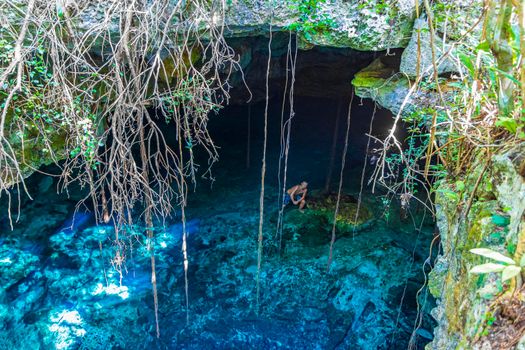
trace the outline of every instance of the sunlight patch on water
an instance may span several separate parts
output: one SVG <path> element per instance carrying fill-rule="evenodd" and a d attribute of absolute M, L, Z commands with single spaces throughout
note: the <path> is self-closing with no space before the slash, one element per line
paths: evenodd
<path fill-rule="evenodd" d="M 90 293 L 90 294 L 94 296 L 97 295 L 104 293 L 108 295 L 118 295 L 121 299 L 126 300 L 129 296 L 128 286 L 117 286 L 116 284 L 112 283 L 105 287 L 104 287 L 102 283 L 98 283 L 94 290 Z"/>
<path fill-rule="evenodd" d="M 64 310 L 60 312 L 56 312 L 49 317 L 49 320 L 53 323 L 47 328 L 53 333 L 55 340 L 54 346 L 58 350 L 64 350 L 69 348 L 76 343 L 76 338 L 83 337 L 86 335 L 86 331 L 82 327 L 83 322 L 82 318 L 77 310 Z"/>

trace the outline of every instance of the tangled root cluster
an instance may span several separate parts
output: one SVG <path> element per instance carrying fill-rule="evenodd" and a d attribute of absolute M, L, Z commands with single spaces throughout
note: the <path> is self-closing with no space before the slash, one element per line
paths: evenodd
<path fill-rule="evenodd" d="M 209 167 L 218 158 L 217 150 L 207 131 L 208 113 L 218 109 L 228 98 L 228 75 L 238 66 L 233 52 L 223 38 L 225 2 L 215 1 L 125 0 L 103 4 L 98 1 L 71 1 L 17 0 L 0 3 L 0 44 L 2 48 L 0 82 L 0 190 L 8 195 L 14 187 L 23 188 L 25 177 L 43 163 L 66 159 L 62 164 L 62 186 L 78 181 L 87 188 L 99 221 L 107 221 L 111 216 L 118 225 L 131 224 L 138 207 L 143 213 L 143 218 L 151 217 L 164 218 L 170 214 L 174 205 L 184 203 L 188 182 L 194 183 L 198 169 L 193 156 L 195 147 L 199 146 L 209 154 Z M 179 142 L 174 148 L 168 146 L 154 119 L 160 116 L 168 119 Z"/>

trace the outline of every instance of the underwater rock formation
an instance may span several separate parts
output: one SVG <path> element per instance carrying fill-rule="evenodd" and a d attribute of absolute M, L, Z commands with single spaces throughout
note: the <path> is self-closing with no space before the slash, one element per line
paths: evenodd
<path fill-rule="evenodd" d="M 314 240 L 321 244 L 326 245 L 329 241 L 329 234 L 332 230 L 334 218 L 334 212 L 335 204 L 337 199 L 335 194 L 330 195 L 320 195 L 308 201 L 308 208 L 303 212 L 296 210 L 292 210 L 285 213 L 283 229 L 284 234 L 294 240 L 299 240 L 303 235 L 307 241 L 317 236 Z M 338 215 L 336 221 L 336 229 L 337 237 L 352 237 L 357 233 L 370 227 L 374 221 L 374 217 L 371 211 L 364 202 L 358 207 L 357 200 L 349 195 L 342 195 Z M 327 233 L 319 236 L 319 232 Z"/>
<path fill-rule="evenodd" d="M 365 203 L 358 203 L 358 200 L 352 196 L 343 193 L 340 197 L 340 201 L 338 213 L 336 219 L 336 228 L 342 231 L 363 229 L 369 226 L 373 219 L 372 213 Z M 328 219 L 330 224 L 333 224 L 335 205 L 337 198 L 337 194 L 330 194 L 317 198 L 315 197 L 310 200 L 309 207 L 314 211 L 315 215 L 323 215 Z"/>
<path fill-rule="evenodd" d="M 29 179 L 28 184 L 36 199 L 26 204 L 23 218 L 34 225 L 15 226 L 14 232 L 2 231 L 0 250 L 0 349 L 142 349 L 146 347 L 199 349 L 263 348 L 305 349 L 330 348 L 344 349 L 354 347 L 367 348 L 406 347 L 417 315 L 412 303 L 423 280 L 419 267 L 424 257 L 413 253 L 427 244 L 429 227 L 417 235 L 411 225 L 397 226 L 377 220 L 373 228 L 362 228 L 354 235 L 343 223 L 334 247 L 334 260 L 328 273 L 326 264 L 331 227 L 328 221 L 334 212 L 326 208 L 333 196 L 310 201 L 312 207 L 303 214 L 293 207 L 286 210 L 281 250 L 274 231 L 275 210 L 269 211 L 265 221 L 264 269 L 261 274 L 260 316 L 255 315 L 254 281 L 257 269 L 253 230 L 257 223 L 256 188 L 238 187 L 217 187 L 218 194 L 195 193 L 189 210 L 194 220 L 188 220 L 190 323 L 186 326 L 183 263 L 180 253 L 182 225 L 176 221 L 155 229 L 154 241 L 157 263 L 161 341 L 155 339 L 152 332 L 154 324 L 147 240 L 141 227 L 128 227 L 120 232 L 122 239 L 129 247 L 125 265 L 119 265 L 118 247 L 113 244 L 114 227 L 105 225 L 93 225 L 89 216 L 70 221 L 74 203 L 58 196 L 50 184 L 36 181 L 38 175 Z M 375 198 L 364 198 L 359 223 L 371 220 Z M 418 333 L 429 332 L 432 324 L 427 309 L 432 306 L 432 301 L 420 297 L 425 325 Z M 342 212 L 354 219 L 356 202 L 351 196 L 343 196 Z M 61 211 L 42 204 L 52 201 Z M 271 195 L 267 202 L 275 203 L 278 199 Z M 278 193 L 277 188 L 269 187 L 269 193 Z"/>
<path fill-rule="evenodd" d="M 206 285 L 197 286 L 192 308 L 211 311 L 200 315 L 188 334 L 170 333 L 173 344 L 191 345 L 192 335 L 200 334 L 209 346 L 232 347 L 243 345 L 270 347 L 279 345 L 276 334 L 286 327 L 291 336 L 285 340 L 289 346 L 304 347 L 312 343 L 343 347 L 353 345 L 384 347 L 398 317 L 388 301 L 415 271 L 397 272 L 398 267 L 412 264 L 409 254 L 386 234 L 374 234 L 374 240 L 348 241 L 345 233 L 357 231 L 364 234 L 373 219 L 372 211 L 363 205 L 355 222 L 357 204 L 345 196 L 336 225 L 341 236 L 335 266 L 329 279 L 323 279 L 324 267 L 319 258 L 327 240 L 326 227 L 331 227 L 333 196 L 313 202 L 305 214 L 294 211 L 286 213 L 284 257 L 291 265 L 278 259 L 270 260 L 262 282 L 269 292 L 261 298 L 267 314 L 281 318 L 283 323 L 266 322 L 269 338 L 261 339 L 246 320 L 253 316 L 246 306 L 253 302 L 252 286 L 255 264 L 252 257 L 236 252 L 253 249 L 253 243 L 236 223 L 248 220 L 231 207 L 228 212 L 211 216 L 209 222 L 192 222 L 190 236 L 204 254 L 195 259 L 195 272 Z M 150 323 L 150 310 L 144 311 L 141 306 L 147 294 L 148 271 L 136 271 L 136 280 L 128 281 L 125 289 L 119 286 L 116 275 L 100 277 L 105 264 L 96 261 L 114 253 L 111 249 L 103 250 L 101 242 L 113 233 L 111 227 L 62 229 L 40 242 L 36 236 L 62 225 L 62 217 L 71 212 L 63 206 L 56 206 L 45 219 L 34 221 L 24 212 L 21 221 L 29 222 L 19 237 L 2 238 L 0 256 L 0 324 L 5 330 L 23 321 L 24 329 L 15 329 L 20 334 L 32 334 L 26 339 L 0 339 L 0 347 L 24 347 L 26 341 L 37 344 L 34 334 L 44 334 L 42 346 L 57 343 L 64 347 L 78 345 L 93 349 L 109 342 L 125 348 L 129 338 L 138 340 Z M 441 301 L 433 313 L 439 323 L 430 349 L 485 348 L 508 341 L 525 347 L 525 339 L 515 339 L 519 333 L 515 315 L 524 309 L 522 301 L 511 299 L 505 304 L 493 297 L 516 287 L 500 281 L 495 273 L 474 277 L 467 271 L 484 260 L 468 252 L 473 247 L 486 247 L 519 261 L 523 255 L 525 198 L 523 147 L 494 155 L 487 166 L 480 161 L 464 179 L 456 179 L 450 174 L 437 190 L 436 201 L 443 253 L 431 273 L 429 291 Z M 373 11 L 377 1 L 331 1 L 303 6 L 292 0 L 274 6 L 271 1 L 229 1 L 224 17 L 227 38 L 247 38 L 275 32 L 293 31 L 298 35 L 301 49 L 310 49 L 313 45 L 372 51 L 406 48 L 399 60 L 387 56 L 378 58 L 355 75 L 352 82 L 357 96 L 371 99 L 396 114 L 403 108 L 403 115 L 437 104 L 437 92 L 431 88 L 418 90 L 408 98 L 418 63 L 426 74 L 432 58 L 427 21 L 424 17 L 416 19 L 414 0 L 398 1 L 396 7 Z M 36 125 L 28 125 L 24 135 L 6 134 L 22 165 L 21 176 L 29 176 L 37 167 L 68 157 L 64 149 L 67 137 L 59 130 L 45 130 L 46 138 L 37 138 Z M 57 1 L 57 6 L 67 12 L 81 11 L 76 22 L 79 36 L 104 20 L 105 8 L 109 3 L 89 1 L 77 6 L 73 1 Z M 163 315 L 167 320 L 184 297 L 180 292 L 181 276 L 171 273 L 169 267 L 182 264 L 164 250 L 167 262 L 159 265 L 158 275 L 171 293 L 161 306 Z M 435 39 L 438 58 L 453 46 L 453 41 L 441 47 L 439 34 L 458 41 L 468 29 L 470 13 L 466 12 L 452 18 L 448 32 L 438 25 Z M 336 59 L 315 66 L 311 59 L 300 62 L 298 72 L 308 76 L 332 79 L 327 70 L 340 74 L 344 65 Z M 442 85 L 445 101 L 454 90 L 454 75 L 459 69 L 457 63 L 447 57 L 439 67 L 437 74 L 450 81 Z M 158 234 L 159 251 L 180 242 L 180 226 L 174 224 Z M 241 47 L 240 65 L 248 70 L 250 65 L 263 66 L 264 62 L 257 48 Z M 135 338 L 127 334 L 99 330 L 116 328 L 137 321 Z M 305 300 L 298 291 L 313 280 L 323 281 L 311 292 L 315 297 Z M 371 56 L 349 52 L 346 64 L 358 66 Z M 325 88 L 325 96 L 340 97 L 345 85 Z M 297 93 L 311 97 L 325 87 L 310 85 Z M 257 70 L 254 85 L 262 88 L 265 72 Z M 290 318 L 299 312 L 306 323 L 290 325 Z M 145 265 L 147 255 L 142 245 L 136 259 Z M 116 308 L 123 318 L 110 320 L 109 308 Z M 188 62 L 196 62 L 202 53 L 191 51 Z M 236 327 L 220 329 L 214 327 L 218 320 Z M 277 244 L 271 241 L 264 249 L 275 254 Z M 5 15 L 16 24 L 21 12 Z M 466 189 L 477 191 L 475 198 L 465 198 Z M 122 303 L 130 294 L 138 297 L 131 304 Z M 95 42 L 91 49 L 98 54 L 104 50 Z M 418 334 L 428 339 L 432 336 L 423 328 Z M 274 56 L 283 55 L 285 45 L 281 45 Z M 43 268 L 44 252 L 52 252 Z M 354 70 L 346 70 L 343 80 L 353 75 Z M 166 84 L 177 77 L 170 76 L 160 80 Z M 411 327 L 402 323 L 403 332 L 409 334 Z M 216 235 L 192 235 L 203 230 Z M 274 303 L 284 294 L 288 302 Z M 265 94 L 255 90 L 255 101 Z M 420 58 L 415 48 L 422 41 Z M 65 305 L 58 303 L 64 296 L 69 300 Z M 74 240 L 77 231 L 82 233 L 82 239 Z M 23 10 L 25 1 L 15 0 Z M 318 301 L 331 300 L 331 307 Z M 321 329 L 312 327 L 312 323 L 321 323 Z M 118 33 L 118 23 L 114 23 L 114 32 Z M 276 67 L 284 69 L 282 59 Z M 82 276 L 73 276 L 80 268 Z M 303 331 L 305 338 L 295 339 Z M 217 306 L 216 299 L 226 302 Z M 20 179 L 7 179 L 15 184 Z"/>

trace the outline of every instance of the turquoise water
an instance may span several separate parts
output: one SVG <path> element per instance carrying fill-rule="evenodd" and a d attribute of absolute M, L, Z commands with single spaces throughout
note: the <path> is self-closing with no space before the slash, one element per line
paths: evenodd
<path fill-rule="evenodd" d="M 36 201 L 24 200 L 22 214 L 14 231 L 9 231 L 4 209 L 0 229 L 0 349 L 391 349 L 406 349 L 416 324 L 422 325 L 413 338 L 416 348 L 422 348 L 432 336 L 430 309 L 434 305 L 424 289 L 417 295 L 424 281 L 423 267 L 434 228 L 430 222 L 417 231 L 411 219 L 402 220 L 394 203 L 387 211 L 378 193 L 372 194 L 365 189 L 364 203 L 373 213 L 373 220 L 367 229 L 356 233 L 340 232 L 334 247 L 334 261 L 327 271 L 330 235 L 328 224 L 311 221 L 309 215 L 300 216 L 292 207 L 285 211 L 282 245 L 276 237 L 278 183 L 277 178 L 278 147 L 275 143 L 275 130 L 271 132 L 264 230 L 265 235 L 261 273 L 259 309 L 256 302 L 257 238 L 261 137 L 254 131 L 252 149 L 252 165 L 246 170 L 245 138 L 241 137 L 243 109 L 231 109 L 220 116 L 220 127 L 211 125 L 221 149 L 221 160 L 215 169 L 216 181 L 211 188 L 205 181 L 190 195 L 188 211 L 189 306 L 186 310 L 180 222 L 177 217 L 168 220 L 165 226 L 156 228 L 155 239 L 159 304 L 160 338 L 156 339 L 150 266 L 147 243 L 140 227 L 132 227 L 120 234 L 126 253 L 123 264 L 119 264 L 112 226 L 95 226 L 92 215 L 82 209 L 72 222 L 72 212 L 81 192 L 72 190 L 70 199 L 56 193 L 56 183 L 37 174 L 28 183 Z M 330 121 L 307 127 L 321 111 L 301 111 L 294 131 L 295 139 L 289 167 L 291 183 L 307 178 L 313 191 L 323 187 L 329 147 Z M 345 193 L 358 195 L 363 140 L 354 140 L 345 179 Z M 415 224 L 419 224 L 421 213 L 414 211 Z M 259 118 L 252 124 L 256 131 Z"/>

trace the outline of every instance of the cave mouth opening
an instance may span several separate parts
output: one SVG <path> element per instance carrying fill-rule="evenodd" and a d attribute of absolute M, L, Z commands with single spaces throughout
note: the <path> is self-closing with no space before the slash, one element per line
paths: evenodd
<path fill-rule="evenodd" d="M 432 219 L 416 206 L 407 214 L 398 203 L 388 203 L 386 190 L 377 189 L 373 194 L 367 182 L 372 170 L 370 156 L 374 143 L 368 144 L 368 132 L 382 139 L 392 126 L 393 116 L 390 111 L 375 106 L 373 101 L 355 96 L 351 105 L 351 81 L 355 74 L 378 58 L 394 66 L 399 63 L 400 52 L 360 52 L 347 49 L 314 48 L 306 51 L 298 51 L 295 74 L 293 114 L 285 189 L 308 180 L 311 202 L 304 215 L 289 205 L 284 210 L 282 232 L 277 228 L 284 173 L 283 141 L 287 138 L 282 124 L 290 117 L 289 95 L 285 93 L 286 82 L 287 34 L 273 37 L 268 83 L 268 126 L 265 186 L 265 205 L 261 308 L 264 316 L 257 321 L 249 321 L 255 296 L 238 298 L 250 289 L 233 272 L 243 270 L 251 278 L 256 277 L 256 246 L 266 103 L 266 73 L 268 61 L 268 38 L 240 38 L 231 41 L 232 48 L 239 52 L 248 92 L 240 76 L 234 75 L 229 105 L 210 118 L 209 131 L 219 150 L 220 160 L 213 168 L 213 186 L 200 185 L 188 198 L 188 216 L 199 221 L 199 229 L 208 235 L 190 237 L 190 256 L 213 255 L 220 276 L 212 280 L 219 286 L 227 284 L 221 296 L 232 303 L 218 303 L 226 327 L 210 327 L 209 339 L 202 339 L 202 345 L 215 340 L 224 346 L 239 346 L 247 344 L 237 339 L 225 341 L 234 331 L 245 330 L 251 346 L 270 347 L 273 340 L 293 348 L 313 348 L 312 343 L 327 348 L 360 348 L 394 349 L 411 347 L 422 349 L 432 338 L 433 321 L 429 313 L 435 302 L 424 287 L 425 275 L 420 271 L 427 257 L 434 230 Z M 334 196 L 326 195 L 337 191 L 349 107 L 351 111 L 349 142 L 343 181 L 343 203 L 348 205 L 343 215 L 353 215 L 353 206 L 362 190 L 364 211 L 370 215 L 363 226 L 346 232 L 338 226 L 333 265 L 329 274 L 325 273 L 331 233 L 330 219 L 319 214 L 319 201 L 333 216 Z M 209 260 L 202 266 L 195 260 L 195 270 L 190 273 L 190 280 L 203 280 L 210 271 Z M 190 294 L 207 296 L 210 292 L 209 285 L 194 288 Z M 365 166 L 365 182 L 361 188 L 361 175 Z M 254 340 L 259 335 L 267 340 Z M 333 170 L 329 171 L 333 154 Z M 198 162 L 206 165 L 206 157 Z M 399 140 L 405 137 L 400 130 Z"/>
<path fill-rule="evenodd" d="M 274 36 L 269 80 L 267 160 L 263 260 L 261 272 L 260 315 L 255 314 L 255 278 L 257 270 L 257 233 L 265 100 L 265 79 L 267 58 L 267 37 L 231 39 L 231 45 L 240 55 L 246 81 L 252 93 L 251 102 L 239 74 L 232 75 L 231 103 L 210 119 L 208 128 L 219 150 L 220 160 L 213 168 L 214 183 L 211 187 L 204 180 L 188 195 L 189 303 L 190 324 L 186 325 L 183 258 L 181 252 L 181 226 L 177 217 L 156 235 L 157 279 L 159 294 L 161 338 L 155 339 L 148 252 L 142 245 L 129 241 L 133 248 L 121 286 L 117 274 L 111 272 L 115 249 L 111 242 L 111 227 L 95 225 L 89 216 L 79 216 L 72 229 L 64 230 L 81 192 L 71 194 L 72 200 L 56 194 L 56 183 L 36 174 L 28 181 L 36 201 L 23 203 L 26 224 L 15 226 L 15 230 L 0 237 L 3 252 L 15 262 L 29 261 L 18 266 L 1 274 L 10 287 L 0 297 L 0 305 L 26 304 L 13 330 L 37 334 L 43 345 L 59 336 L 74 345 L 87 348 L 107 347 L 133 349 L 144 348 L 145 344 L 162 348 L 207 349 L 243 348 L 344 349 L 348 348 L 393 349 L 407 348 L 409 343 L 419 350 L 431 340 L 433 322 L 430 316 L 433 300 L 423 287 L 425 278 L 422 270 L 433 231 L 432 222 L 419 225 L 420 211 L 408 218 L 400 217 L 399 206 L 383 204 L 381 191 L 372 194 L 368 186 L 363 187 L 363 211 L 367 213 L 362 226 L 344 232 L 338 227 L 333 263 L 328 273 L 326 265 L 330 240 L 330 215 L 333 202 L 323 202 L 327 207 L 308 208 L 304 214 L 293 208 L 286 208 L 283 215 L 282 239 L 276 235 L 280 187 L 278 176 L 281 148 L 281 111 L 284 88 L 288 35 Z M 331 182 L 331 191 L 337 189 L 351 87 L 350 82 L 355 73 L 379 57 L 395 62 L 400 56 L 343 49 L 315 48 L 298 52 L 294 100 L 295 114 L 292 123 L 286 187 L 308 180 L 311 198 L 323 198 L 335 134 L 335 159 Z M 344 174 L 343 201 L 351 214 L 359 191 L 374 103 L 355 97 L 353 101 L 348 152 Z M 372 135 L 382 135 L 391 127 L 392 113 L 380 108 L 375 113 Z M 170 124 L 159 123 L 170 145 L 176 144 Z M 204 154 L 197 154 L 197 162 L 204 168 L 208 162 Z M 66 315 L 74 321 L 61 322 Z M 35 241 L 38 232 L 46 234 Z M 334 134 L 337 119 L 340 129 Z"/>
<path fill-rule="evenodd" d="M 379 58 L 387 66 L 398 67 L 402 50 L 392 50 L 388 52 L 366 52 L 343 48 L 314 47 L 307 50 L 298 49 L 295 54 L 295 38 L 285 33 L 275 33 L 272 38 L 271 57 L 268 67 L 268 37 L 233 38 L 228 42 L 239 56 L 239 62 L 243 73 L 235 72 L 230 76 L 231 86 L 227 105 L 216 115 L 211 115 L 208 125 L 211 137 L 220 149 L 220 161 L 214 168 L 218 175 L 220 171 L 242 172 L 248 169 L 254 171 L 260 164 L 262 152 L 266 93 L 268 93 L 268 155 L 267 159 L 268 173 L 267 181 L 271 184 L 278 178 L 271 173 L 278 173 L 280 154 L 284 152 L 283 145 L 286 140 L 286 131 L 282 130 L 290 117 L 290 90 L 293 86 L 293 112 L 289 161 L 292 167 L 297 169 L 289 180 L 293 182 L 307 177 L 318 188 L 326 187 L 327 176 L 331 155 L 335 164 L 330 181 L 331 186 L 337 183 L 348 113 L 352 92 L 351 82 L 355 74 Z M 389 110 L 374 106 L 373 101 L 355 96 L 352 103 L 348 153 L 346 160 L 347 171 L 355 171 L 363 167 L 366 151 L 371 157 L 371 150 L 379 146 L 373 141 L 367 148 L 369 132 L 381 140 L 392 126 L 393 116 Z M 166 136 L 172 145 L 176 145 L 170 126 L 165 124 Z M 198 159 L 201 164 L 207 164 L 206 154 Z M 404 139 L 402 127 L 397 138 Z M 266 90 L 266 78 L 268 68 L 268 92 Z M 217 175 L 213 179 L 221 182 L 221 176 Z M 294 54 L 295 58 L 293 73 L 291 68 Z M 335 152 L 332 150 L 335 137 Z"/>

